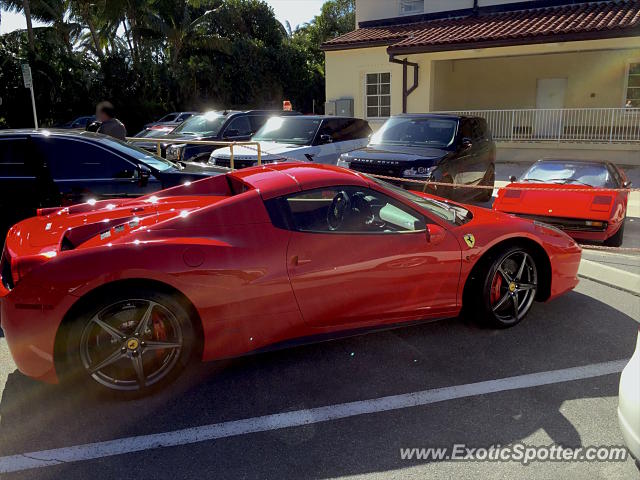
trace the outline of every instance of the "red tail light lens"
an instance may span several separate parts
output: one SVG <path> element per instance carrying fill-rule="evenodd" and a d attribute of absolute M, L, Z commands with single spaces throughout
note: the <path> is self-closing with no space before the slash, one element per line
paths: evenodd
<path fill-rule="evenodd" d="M 32 269 L 46 262 L 55 256 L 55 251 L 48 254 L 32 255 L 16 258 L 18 257 L 11 258 L 11 273 L 14 285 L 18 283 L 20 279 L 25 277 Z"/>

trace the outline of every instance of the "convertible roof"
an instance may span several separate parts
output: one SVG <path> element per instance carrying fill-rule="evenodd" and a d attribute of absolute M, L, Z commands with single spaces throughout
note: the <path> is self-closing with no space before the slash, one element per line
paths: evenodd
<path fill-rule="evenodd" d="M 251 187 L 259 190 L 264 199 L 272 198 L 294 192 L 337 185 L 352 185 L 367 186 L 368 182 L 358 173 L 336 166 L 300 163 L 284 163 L 243 169 L 229 174 Z"/>

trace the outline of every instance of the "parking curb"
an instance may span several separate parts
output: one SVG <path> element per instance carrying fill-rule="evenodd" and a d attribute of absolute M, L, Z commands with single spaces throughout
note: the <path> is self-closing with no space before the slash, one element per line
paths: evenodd
<path fill-rule="evenodd" d="M 640 275 L 612 267 L 593 261 L 582 259 L 578 271 L 578 276 L 627 292 L 640 297 Z"/>

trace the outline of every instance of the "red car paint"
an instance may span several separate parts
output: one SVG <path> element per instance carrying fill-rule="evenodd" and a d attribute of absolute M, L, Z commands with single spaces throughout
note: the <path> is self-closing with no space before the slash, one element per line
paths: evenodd
<path fill-rule="evenodd" d="M 10 230 L 5 246 L 3 276 L 11 275 L 6 265 L 13 267 L 12 282 L 0 282 L 1 324 L 14 359 L 23 374 L 56 383 L 54 344 L 61 321 L 79 299 L 99 286 L 120 280 L 133 279 L 161 282 L 183 293 L 197 310 L 204 332 L 203 361 L 233 357 L 296 339 L 410 321 L 439 319 L 460 313 L 463 288 L 473 266 L 489 248 L 507 239 L 526 238 L 541 246 L 549 257 L 552 277 L 549 299 L 576 287 L 581 250 L 565 233 L 490 210 L 467 206 L 474 218 L 461 227 L 449 223 L 355 172 L 330 166 L 286 164 L 247 169 L 166 190 L 140 199 L 107 201 L 73 206 L 22 221 Z M 433 222 L 426 232 L 375 236 L 306 234 L 275 228 L 263 201 L 288 193 L 333 185 L 357 185 L 379 190 L 419 211 Z M 462 238 L 471 232 L 476 244 L 470 249 Z"/>
<path fill-rule="evenodd" d="M 602 242 L 615 235 L 622 225 L 626 216 L 628 192 L 608 190 L 604 188 L 594 191 L 594 187 L 573 184 L 569 185 L 561 185 L 554 183 L 512 183 L 503 188 L 499 189 L 493 205 L 493 210 L 519 215 L 535 217 L 546 218 L 551 222 L 557 219 L 574 219 L 608 223 L 604 231 L 582 231 L 577 229 L 563 228 L 566 233 L 576 240 L 583 241 Z"/>

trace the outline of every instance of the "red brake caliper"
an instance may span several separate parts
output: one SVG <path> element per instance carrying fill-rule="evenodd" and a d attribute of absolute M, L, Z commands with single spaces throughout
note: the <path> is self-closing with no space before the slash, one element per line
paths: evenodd
<path fill-rule="evenodd" d="M 492 305 L 496 303 L 497 303 L 500 298 L 501 289 L 503 280 L 501 275 L 495 275 L 492 285 L 491 290 L 491 296 L 490 300 Z"/>
<path fill-rule="evenodd" d="M 164 325 L 155 314 L 152 318 L 153 325 L 154 339 L 157 341 L 166 341 L 167 337 L 166 330 Z M 156 355 L 159 360 L 163 360 L 162 359 L 164 355 L 164 350 L 156 350 Z"/>

